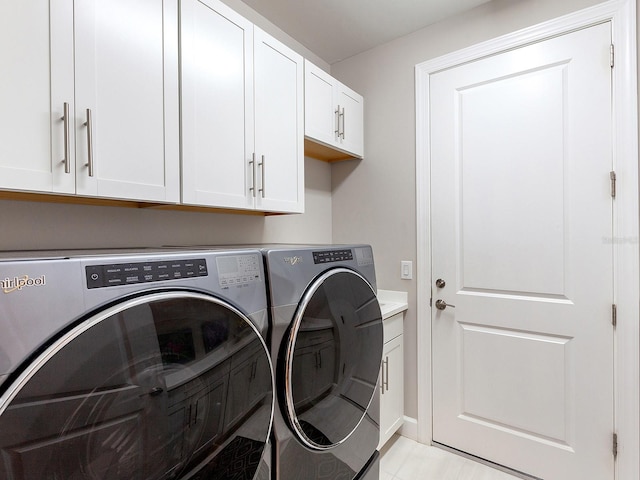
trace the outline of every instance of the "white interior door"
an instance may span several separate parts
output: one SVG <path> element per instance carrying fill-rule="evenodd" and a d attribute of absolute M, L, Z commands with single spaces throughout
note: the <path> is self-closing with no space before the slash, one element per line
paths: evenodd
<path fill-rule="evenodd" d="M 433 440 L 545 480 L 613 479 L 614 459 L 612 451 L 613 417 L 613 280 L 612 203 L 610 177 L 612 162 L 610 27 L 609 22 L 449 69 L 430 76 L 433 311 Z M 451 305 L 442 309 L 435 308 L 438 299 Z M 444 280 L 445 286 L 437 287 L 436 280 Z"/>

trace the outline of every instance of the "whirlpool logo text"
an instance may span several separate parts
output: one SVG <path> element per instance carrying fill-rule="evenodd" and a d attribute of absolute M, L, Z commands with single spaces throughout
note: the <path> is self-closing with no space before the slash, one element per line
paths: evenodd
<path fill-rule="evenodd" d="M 294 256 L 290 257 L 286 257 L 285 256 L 284 261 L 292 266 L 302 262 L 302 257 L 298 256 Z"/>
<path fill-rule="evenodd" d="M 46 285 L 46 279 L 45 275 L 39 276 L 41 277 L 31 278 L 27 275 L 24 275 L 20 277 L 15 277 L 11 278 L 7 277 L 0 281 L 0 287 L 5 294 L 11 293 L 17 290 L 21 290 L 28 287 L 38 287 Z"/>

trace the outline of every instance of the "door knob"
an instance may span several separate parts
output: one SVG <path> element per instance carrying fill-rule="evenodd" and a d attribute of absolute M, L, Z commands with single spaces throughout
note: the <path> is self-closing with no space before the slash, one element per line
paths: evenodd
<path fill-rule="evenodd" d="M 450 304 L 448 304 L 443 300 L 438 299 L 435 303 L 436 308 L 439 310 L 444 310 L 448 307 L 455 308 L 455 306 Z"/>
<path fill-rule="evenodd" d="M 438 288 L 444 288 L 446 284 L 446 282 L 442 279 L 438 278 L 435 283 Z"/>

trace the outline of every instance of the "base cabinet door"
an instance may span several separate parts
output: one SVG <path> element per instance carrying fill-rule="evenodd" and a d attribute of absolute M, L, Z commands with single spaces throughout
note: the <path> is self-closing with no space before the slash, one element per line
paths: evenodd
<path fill-rule="evenodd" d="M 403 337 L 402 330 L 403 314 L 398 314 L 384 321 L 385 331 L 385 341 L 383 351 L 381 372 L 380 419 L 380 437 L 379 448 L 381 448 L 402 425 L 404 417 L 404 398 Z"/>

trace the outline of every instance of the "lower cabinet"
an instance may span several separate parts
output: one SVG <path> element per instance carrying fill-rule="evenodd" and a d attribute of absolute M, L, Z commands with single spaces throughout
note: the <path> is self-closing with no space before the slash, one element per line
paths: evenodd
<path fill-rule="evenodd" d="M 404 383 L 403 352 L 403 313 L 399 313 L 383 321 L 384 333 L 384 342 L 380 381 L 381 385 L 380 406 L 380 440 L 378 446 L 379 450 L 402 425 L 404 416 Z"/>

